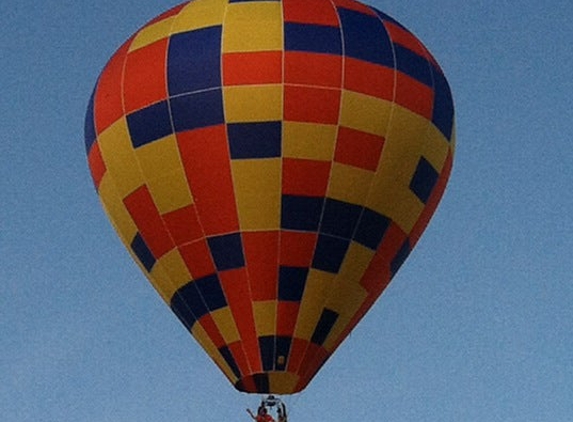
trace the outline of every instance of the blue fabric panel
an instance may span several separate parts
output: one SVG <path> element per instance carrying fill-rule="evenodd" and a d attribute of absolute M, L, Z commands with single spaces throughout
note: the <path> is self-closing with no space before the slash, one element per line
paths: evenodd
<path fill-rule="evenodd" d="M 289 337 L 276 336 L 275 339 L 275 356 L 274 369 L 279 371 L 283 371 L 286 369 L 288 362 L 288 358 L 290 351 L 292 341 L 293 340 Z M 282 356 L 285 360 L 280 363 L 278 358 Z"/>
<path fill-rule="evenodd" d="M 162 101 L 127 115 L 127 122 L 133 147 L 136 148 L 166 136 L 172 133 L 170 114 L 167 101 Z"/>
<path fill-rule="evenodd" d="M 91 148 L 97 137 L 95 128 L 94 115 L 94 99 L 95 91 L 93 91 L 89 101 L 84 124 L 84 136 L 86 151 L 88 155 L 91 149 Z"/>
<path fill-rule="evenodd" d="M 411 251 L 410 243 L 407 239 L 403 244 L 398 252 L 391 262 L 390 267 L 391 273 L 393 277 L 402 265 L 409 255 Z"/>
<path fill-rule="evenodd" d="M 190 282 L 179 289 L 173 296 L 171 300 L 171 309 L 179 318 L 190 331 L 197 320 L 209 312 L 200 294 L 195 282 Z"/>
<path fill-rule="evenodd" d="M 328 26 L 294 23 L 285 22 L 284 26 L 285 48 L 286 51 L 300 51 L 320 53 L 328 53 L 338 55 L 342 55 L 342 47 L 341 34 L 339 28 Z"/>
<path fill-rule="evenodd" d="M 237 378 L 241 377 L 241 374 L 238 366 L 228 346 L 224 346 L 220 348 L 219 347 L 219 352 L 222 356 L 234 374 Z"/>
<path fill-rule="evenodd" d="M 299 302 L 302 298 L 305 287 L 308 274 L 308 268 L 304 267 L 294 267 L 280 266 L 279 271 L 278 299 L 281 301 L 290 301 Z"/>
<path fill-rule="evenodd" d="M 256 388 L 258 393 L 269 393 L 270 391 L 270 384 L 268 374 L 263 373 L 253 374 L 253 379 L 255 383 Z"/>
<path fill-rule="evenodd" d="M 279 120 L 274 122 L 240 123 L 228 124 L 228 133 L 231 157 L 233 159 L 266 158 L 281 156 L 281 142 L 282 124 Z"/>
<path fill-rule="evenodd" d="M 331 330 L 335 323 L 338 318 L 339 314 L 329 309 L 325 308 L 323 311 L 311 338 L 311 342 L 319 345 L 323 345 Z"/>
<path fill-rule="evenodd" d="M 320 227 L 320 232 L 323 233 L 341 237 L 347 239 L 351 239 L 362 210 L 361 206 L 332 199 L 326 199 L 323 215 Z"/>
<path fill-rule="evenodd" d="M 242 241 L 239 233 L 232 234 L 208 238 L 207 241 L 217 269 L 219 271 L 239 268 L 244 267 L 245 263 L 244 259 Z"/>
<path fill-rule="evenodd" d="M 168 93 L 172 96 L 221 86 L 221 46 L 222 26 L 214 26 L 188 32 L 175 34 L 170 37 L 169 43 L 167 69 L 168 85 Z"/>
<path fill-rule="evenodd" d="M 434 69 L 433 73 L 434 79 L 434 88 L 435 92 L 434 97 L 434 105 L 432 121 L 435 125 L 444 135 L 447 139 L 451 141 L 454 115 L 454 106 L 449 85 L 445 77 L 439 69 Z"/>
<path fill-rule="evenodd" d="M 394 46 L 396 57 L 396 68 L 400 71 L 422 83 L 430 87 L 433 85 L 432 74 L 430 65 L 425 58 L 398 44 L 394 44 Z"/>
<path fill-rule="evenodd" d="M 318 228 L 324 202 L 324 198 L 320 197 L 310 197 L 287 195 L 283 195 L 281 203 L 281 228 L 293 230 L 316 231 Z"/>
<path fill-rule="evenodd" d="M 211 312 L 224 307 L 228 305 L 219 279 L 214 273 L 213 275 L 206 276 L 198 279 L 191 284 L 195 284 L 208 311 Z"/>
<path fill-rule="evenodd" d="M 356 232 L 354 236 L 355 241 L 373 250 L 377 249 L 390 224 L 390 220 L 386 217 L 367 208 L 365 208 L 360 218 Z"/>
<path fill-rule="evenodd" d="M 394 68 L 392 47 L 390 40 L 382 23 L 377 17 L 366 15 L 356 11 L 340 8 L 339 7 L 338 11 L 342 24 L 342 31 L 344 39 L 344 49 L 345 55 L 358 59 Z"/>
<path fill-rule="evenodd" d="M 188 308 L 186 308 L 182 301 L 174 295 L 172 299 L 170 304 L 172 312 L 176 315 L 183 325 L 190 331 L 195 323 L 196 319 L 192 312 L 190 312 Z"/>
<path fill-rule="evenodd" d="M 156 260 L 152 253 L 143 239 L 139 232 L 137 233 L 132 241 L 130 246 L 132 250 L 146 270 L 150 272 L 155 264 Z"/>
<path fill-rule="evenodd" d="M 421 157 L 410 183 L 410 188 L 423 203 L 426 203 L 430 196 L 434 188 L 439 176 L 439 174 L 425 158 Z"/>
<path fill-rule="evenodd" d="M 275 336 L 263 336 L 258 339 L 261 356 L 263 371 L 271 371 L 274 369 L 275 351 Z"/>
<path fill-rule="evenodd" d="M 349 246 L 349 240 L 343 239 L 322 234 L 320 234 L 318 240 L 313 259 L 312 267 L 324 271 L 334 273 L 338 273 Z"/>
<path fill-rule="evenodd" d="M 370 7 L 379 17 L 381 19 L 386 22 L 390 22 L 407 31 L 407 29 L 401 24 L 395 20 L 395 19 L 381 11 L 376 9 L 377 8 Z"/>
<path fill-rule="evenodd" d="M 184 313 L 190 313 L 195 319 L 199 319 L 209 312 L 207 307 L 201 296 L 200 292 L 195 282 L 190 282 L 178 290 L 172 299 L 178 298 L 178 304 L 180 303 L 181 307 L 185 308 Z M 173 306 L 173 299 L 172 304 Z"/>
<path fill-rule="evenodd" d="M 189 283 L 180 288 L 173 296 L 171 300 L 171 308 L 173 311 L 186 326 L 190 331 L 195 322 L 205 315 L 213 311 L 228 306 L 219 280 L 216 275 L 211 275 L 196 280 Z"/>
<path fill-rule="evenodd" d="M 170 99 L 171 110 L 175 131 L 178 132 L 222 124 L 224 123 L 223 100 L 221 89 L 216 89 L 188 95 L 176 97 Z"/>

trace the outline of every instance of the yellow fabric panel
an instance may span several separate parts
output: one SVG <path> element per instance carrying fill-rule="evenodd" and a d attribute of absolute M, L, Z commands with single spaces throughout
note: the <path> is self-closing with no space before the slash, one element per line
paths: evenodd
<path fill-rule="evenodd" d="M 269 380 L 270 391 L 272 391 L 278 394 L 290 394 L 294 391 L 297 384 L 299 380 L 299 376 L 295 374 L 287 372 L 267 372 Z"/>
<path fill-rule="evenodd" d="M 171 299 L 177 290 L 192 280 L 192 278 L 177 248 L 173 249 L 161 257 L 154 265 L 150 275 L 152 279 L 150 280 L 167 304 L 170 304 Z M 138 258 L 136 261 L 139 262 Z"/>
<path fill-rule="evenodd" d="M 154 178 L 166 172 L 176 169 L 183 171 L 183 168 L 179 154 L 176 137 L 174 134 L 163 138 L 143 145 L 137 148 L 136 153 L 142 171 L 147 179 Z"/>
<path fill-rule="evenodd" d="M 281 85 L 265 85 L 263 86 L 232 86 L 223 88 L 225 116 L 228 123 L 242 122 L 240 123 L 251 122 L 276 121 L 282 120 L 283 100 L 283 89 Z"/>
<path fill-rule="evenodd" d="M 378 174 L 373 181 L 374 185 L 372 191 L 376 193 L 375 195 L 370 195 L 367 200 L 366 206 L 377 212 L 382 214 L 393 220 L 405 233 L 409 233 L 417 220 L 424 207 L 424 205 L 414 193 L 408 187 L 394 181 L 387 175 L 380 178 Z"/>
<path fill-rule="evenodd" d="M 104 209 L 120 238 L 125 245 L 129 246 L 136 234 L 138 230 L 134 222 L 123 203 L 123 199 L 118 193 L 111 177 L 107 174 L 103 177 L 99 186 L 98 193 L 102 202 Z"/>
<path fill-rule="evenodd" d="M 140 48 L 144 47 L 157 41 L 164 38 L 167 38 L 170 34 L 172 24 L 174 21 L 174 16 L 172 16 L 167 18 L 148 26 L 144 28 L 139 32 L 138 32 L 130 46 L 128 51 L 133 51 Z"/>
<path fill-rule="evenodd" d="M 374 256 L 375 252 L 357 243 L 352 242 L 349 248 L 333 287 L 333 292 L 328 298 L 325 307 L 334 311 L 339 315 L 324 344 L 324 346 L 327 350 L 332 351 L 338 338 L 361 306 L 369 294 L 360 284 L 361 278 Z"/>
<path fill-rule="evenodd" d="M 204 330 L 199 323 L 195 323 L 191 331 L 192 335 L 201 346 L 222 371 L 231 382 L 233 384 L 237 383 L 238 378 L 234 374 L 219 352 L 215 345 Z"/>
<path fill-rule="evenodd" d="M 153 267 L 151 272 L 148 276 L 149 281 L 153 286 L 157 292 L 168 305 L 170 304 L 170 300 L 175 290 L 172 286 L 170 278 L 166 268 L 163 266 L 156 263 Z M 139 264 L 145 275 L 145 270 L 143 266 L 134 255 L 135 262 Z"/>
<path fill-rule="evenodd" d="M 442 135 L 437 135 L 433 125 L 426 119 L 400 106 L 396 106 L 385 142 L 379 167 L 374 178 L 372 191 L 377 193 L 368 197 L 367 206 L 393 219 L 406 233 L 410 232 L 423 209 L 424 205 L 409 188 L 410 183 L 420 159 L 424 152 L 429 153 L 426 157 L 432 164 L 441 162 L 440 170 L 447 155 L 448 147 Z M 429 151 L 434 147 L 436 151 Z"/>
<path fill-rule="evenodd" d="M 99 135 L 98 140 L 102 157 L 105 163 L 106 169 L 113 181 L 120 196 L 124 197 L 145 183 L 131 142 L 125 117 L 117 121 Z"/>
<path fill-rule="evenodd" d="M 278 229 L 280 225 L 281 195 L 281 159 L 256 159 L 232 160 L 232 169 L 235 195 L 238 211 L 241 230 L 259 230 Z M 261 204 L 266 204 L 262 208 Z"/>
<path fill-rule="evenodd" d="M 300 305 L 299 313 L 295 329 L 294 337 L 310 340 L 323 310 L 322 303 L 323 305 L 329 292 L 332 288 L 334 284 L 335 274 L 322 271 L 310 268 L 304 292 Z"/>
<path fill-rule="evenodd" d="M 432 165 L 439 173 L 443 167 L 449 151 L 452 147 L 448 141 L 440 131 L 431 123 L 428 127 L 426 134 L 426 140 L 422 148 L 422 154 Z"/>
<path fill-rule="evenodd" d="M 363 205 L 367 198 L 371 182 L 374 176 L 372 172 L 362 169 L 337 163 L 333 163 L 328 189 L 327 196 L 331 198 L 350 203 L 359 205 Z"/>
<path fill-rule="evenodd" d="M 172 34 L 190 31 L 192 30 L 214 26 L 222 24 L 228 0 L 196 0 L 186 5 L 175 17 L 175 20 L 171 29 Z"/>
<path fill-rule="evenodd" d="M 353 317 L 362 305 L 369 294 L 359 285 L 348 283 L 338 287 L 336 294 L 332 295 L 325 307 L 339 313 L 338 317 L 323 345 L 329 351 L 333 351 L 337 341 L 340 336 L 347 327 Z"/>
<path fill-rule="evenodd" d="M 340 336 L 348 333 L 344 333 L 348 326 L 353 316 L 343 315 L 339 315 L 327 338 L 323 344 L 323 346 L 328 352 L 332 353 L 339 344 Z M 349 300 L 352 301 L 352 304 L 356 305 L 356 312 L 362 304 L 364 298 L 357 297 L 357 298 L 350 297 Z"/>
<path fill-rule="evenodd" d="M 337 133 L 337 126 L 309 123 L 287 122 L 283 122 L 283 157 L 329 161 L 333 159 Z"/>
<path fill-rule="evenodd" d="M 366 271 L 376 252 L 358 243 L 351 242 L 346 255 L 338 273 L 338 277 L 348 283 L 359 284 L 363 275 Z"/>
<path fill-rule="evenodd" d="M 238 330 L 233 316 L 229 307 L 225 307 L 212 312 L 211 311 L 211 316 L 215 322 L 216 325 L 220 333 L 227 344 L 231 344 L 240 340 L 240 335 Z"/>
<path fill-rule="evenodd" d="M 272 336 L 276 334 L 276 326 L 277 304 L 276 300 L 270 301 L 259 301 L 253 302 L 253 308 L 256 332 L 258 337 L 265 336 Z"/>
<path fill-rule="evenodd" d="M 154 201 L 160 213 L 163 214 L 183 207 L 192 203 L 192 198 L 179 153 L 175 135 L 171 135 L 162 139 L 147 144 L 137 148 L 136 153 L 142 171 L 146 179 L 146 183 L 150 191 Z"/>
<path fill-rule="evenodd" d="M 450 143 L 450 147 L 452 151 L 452 155 L 456 154 L 455 153 L 457 142 L 456 144 L 457 137 L 457 133 L 456 124 L 454 120 L 451 138 Z"/>
<path fill-rule="evenodd" d="M 340 125 L 380 136 L 386 136 L 388 121 L 392 108 L 392 103 L 388 101 L 351 91 L 343 90 L 342 96 Z"/>
<path fill-rule="evenodd" d="M 189 191 L 188 183 L 183 172 L 178 170 L 165 174 L 158 178 L 150 179 L 146 182 L 154 201 L 160 213 L 162 214 L 179 209 L 192 203 L 191 195 Z"/>
<path fill-rule="evenodd" d="M 282 6 L 281 2 L 274 1 L 268 2 L 258 2 L 240 2 L 229 4 L 228 6 L 223 28 L 223 52 L 238 52 L 283 50 Z"/>
<path fill-rule="evenodd" d="M 431 122 L 424 118 L 402 107 L 396 106 L 394 112 L 388 134 L 386 138 L 379 167 L 379 172 L 389 178 L 392 177 L 396 183 L 408 186 L 419 162 L 427 135 L 428 126 L 431 126 Z"/>

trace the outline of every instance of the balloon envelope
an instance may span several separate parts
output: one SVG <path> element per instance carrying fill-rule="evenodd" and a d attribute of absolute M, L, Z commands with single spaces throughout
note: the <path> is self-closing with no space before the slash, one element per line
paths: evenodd
<path fill-rule="evenodd" d="M 286 394 L 302 390 L 381 294 L 422 234 L 442 195 L 451 169 L 454 146 L 453 104 L 448 84 L 438 64 L 418 39 L 387 14 L 352 0 L 294 0 L 272 1 L 195 0 L 177 6 L 149 22 L 118 49 L 100 75 L 87 111 L 85 139 L 91 173 L 103 206 L 124 244 L 168 305 L 236 388 L 248 392 Z"/>

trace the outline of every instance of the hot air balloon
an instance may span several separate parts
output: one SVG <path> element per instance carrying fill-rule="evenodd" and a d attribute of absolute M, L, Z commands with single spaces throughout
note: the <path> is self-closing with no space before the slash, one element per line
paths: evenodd
<path fill-rule="evenodd" d="M 175 7 L 147 23 L 116 51 L 99 76 L 86 115 L 85 138 L 89 167 L 102 205 L 123 243 L 162 298 L 237 390 L 250 393 L 289 394 L 302 391 L 379 297 L 412 250 L 435 211 L 451 171 L 454 148 L 454 112 L 451 90 L 436 60 L 415 36 L 389 15 L 354 0 L 192 0 Z"/>

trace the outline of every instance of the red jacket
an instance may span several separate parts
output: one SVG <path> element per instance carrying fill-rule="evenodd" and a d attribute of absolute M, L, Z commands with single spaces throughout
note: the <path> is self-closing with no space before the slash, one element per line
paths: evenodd
<path fill-rule="evenodd" d="M 256 416 L 256 422 L 275 422 L 273 417 L 269 414 L 261 415 L 260 414 Z"/>

